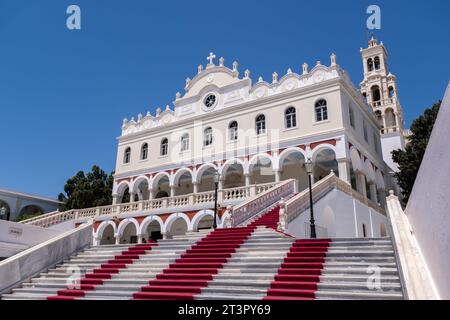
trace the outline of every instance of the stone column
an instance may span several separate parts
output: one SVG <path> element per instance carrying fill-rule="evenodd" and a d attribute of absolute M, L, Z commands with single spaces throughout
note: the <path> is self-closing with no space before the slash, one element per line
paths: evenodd
<path fill-rule="evenodd" d="M 278 183 L 280 182 L 281 178 L 281 174 L 279 170 L 274 172 L 275 174 L 275 182 Z"/>
<path fill-rule="evenodd" d="M 175 195 L 175 187 L 176 186 L 172 185 L 170 187 L 170 197 L 174 197 Z"/>
<path fill-rule="evenodd" d="M 120 236 L 119 235 L 115 235 L 115 244 L 120 244 Z"/>
<path fill-rule="evenodd" d="M 130 195 L 130 203 L 136 202 L 135 201 L 135 197 L 136 193 L 135 192 L 131 192 L 129 193 Z"/>
<path fill-rule="evenodd" d="M 118 201 L 119 195 L 115 194 L 113 194 L 112 197 L 112 205 L 116 205 Z"/>
<path fill-rule="evenodd" d="M 382 116 L 383 121 L 384 131 L 383 133 L 387 133 L 387 132 L 386 129 L 387 131 L 386 124 L 386 118 L 384 114 Z"/>
<path fill-rule="evenodd" d="M 365 176 L 363 173 L 359 172 L 356 173 L 357 187 L 357 191 L 361 193 L 364 197 L 367 197 L 366 185 L 365 180 Z"/>
<path fill-rule="evenodd" d="M 193 182 L 193 193 L 198 193 L 198 186 L 199 186 L 198 182 Z"/>
<path fill-rule="evenodd" d="M 154 198 L 154 193 L 153 189 L 148 189 L 149 195 L 149 200 L 153 200 Z"/>
<path fill-rule="evenodd" d="M 376 203 L 378 203 L 378 199 L 376 185 L 374 182 L 371 182 L 369 185 L 370 196 L 371 200 L 375 202 Z"/>
<path fill-rule="evenodd" d="M 350 160 L 348 159 L 339 159 L 338 162 L 339 178 L 342 180 L 347 182 L 347 183 L 351 184 L 350 165 Z"/>
<path fill-rule="evenodd" d="M 250 178 L 250 174 L 245 174 L 245 186 L 248 186 L 246 187 L 250 186 L 251 181 Z"/>

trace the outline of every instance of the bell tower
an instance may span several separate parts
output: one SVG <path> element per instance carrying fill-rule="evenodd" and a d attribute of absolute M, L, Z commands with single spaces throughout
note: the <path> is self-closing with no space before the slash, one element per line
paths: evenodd
<path fill-rule="evenodd" d="M 373 37 L 369 40 L 368 47 L 364 49 L 360 48 L 364 71 L 364 79 L 360 85 L 361 94 L 366 98 L 367 102 L 372 108 L 381 128 L 381 140 L 384 160 L 394 171 L 398 170 L 397 166 L 392 160 L 391 151 L 399 149 L 404 149 L 405 145 L 403 111 L 398 98 L 396 76 L 391 73 L 387 62 L 388 54 L 386 49 L 383 43 L 378 44 L 378 41 Z"/>

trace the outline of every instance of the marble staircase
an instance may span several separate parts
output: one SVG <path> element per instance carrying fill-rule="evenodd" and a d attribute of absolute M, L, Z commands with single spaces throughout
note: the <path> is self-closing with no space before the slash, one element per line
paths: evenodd
<path fill-rule="evenodd" d="M 259 300 L 360 299 L 404 299 L 392 245 L 390 238 L 362 239 L 297 239 L 276 231 L 277 206 L 266 214 L 259 217 L 244 227 L 193 232 L 185 235 L 159 241 L 155 244 L 135 245 L 108 245 L 92 247 L 81 252 L 21 286 L 1 298 L 7 300 L 30 299 L 71 300 L 76 299 L 99 300 L 140 299 Z M 74 288 L 73 279 L 81 279 Z"/>

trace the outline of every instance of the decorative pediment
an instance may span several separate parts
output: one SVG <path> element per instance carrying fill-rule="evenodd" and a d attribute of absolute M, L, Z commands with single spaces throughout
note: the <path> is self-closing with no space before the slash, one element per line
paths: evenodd
<path fill-rule="evenodd" d="M 295 73 L 289 68 L 284 76 L 280 77 L 277 72 L 273 72 L 271 83 L 264 81 L 261 76 L 253 86 L 249 70 L 245 70 L 243 78 L 239 78 L 238 63 L 234 61 L 231 69 L 224 65 L 224 58 L 220 58 L 218 66 L 214 64 L 215 55 L 211 52 L 207 59 L 209 63 L 205 66 L 198 65 L 197 73 L 193 79 L 186 79 L 185 94 L 177 92 L 173 111 L 168 105 L 163 112 L 159 107 L 153 117 L 149 112 L 144 118 L 139 114 L 137 122 L 133 118 L 129 121 L 124 119 L 122 130 L 122 135 L 130 135 L 145 130 L 149 130 L 204 113 L 215 112 L 228 107 L 277 95 L 318 84 L 331 79 L 340 78 L 354 87 L 346 73 L 336 63 L 336 55 L 331 54 L 331 66 L 324 66 L 318 61 L 312 70 L 308 71 L 308 64 L 304 63 L 302 67 L 302 74 Z"/>

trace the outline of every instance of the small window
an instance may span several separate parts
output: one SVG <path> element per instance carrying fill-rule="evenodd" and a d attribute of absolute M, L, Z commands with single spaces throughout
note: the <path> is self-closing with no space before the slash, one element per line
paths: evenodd
<path fill-rule="evenodd" d="M 366 225 L 364 224 L 362 224 L 363 237 L 366 238 L 367 236 Z"/>
<path fill-rule="evenodd" d="M 389 92 L 389 98 L 393 98 L 395 94 L 394 88 L 391 86 L 388 88 Z"/>
<path fill-rule="evenodd" d="M 161 142 L 160 155 L 162 156 L 166 156 L 168 153 L 168 140 L 169 139 L 165 138 L 164 139 L 163 138 Z"/>
<path fill-rule="evenodd" d="M 373 135 L 374 149 L 377 154 L 379 154 L 378 144 L 377 140 L 377 136 L 375 132 L 374 133 Z"/>
<path fill-rule="evenodd" d="M 374 65 L 376 70 L 379 70 L 380 68 L 380 59 L 378 56 L 374 58 Z"/>
<path fill-rule="evenodd" d="M 351 105 L 349 105 L 349 118 L 351 127 L 355 128 L 355 123 L 354 114 L 353 107 L 352 109 Z"/>
<path fill-rule="evenodd" d="M 213 136 L 212 129 L 211 127 L 207 127 L 204 131 L 204 146 L 207 146 L 212 145 L 213 141 Z"/>
<path fill-rule="evenodd" d="M 258 115 L 256 119 L 256 131 L 257 135 L 264 134 L 266 131 L 266 125 L 265 116 L 263 115 Z"/>
<path fill-rule="evenodd" d="M 297 126 L 296 119 L 296 109 L 293 107 L 289 107 L 285 112 L 285 124 L 286 128 L 293 128 Z"/>
<path fill-rule="evenodd" d="M 141 160 L 146 160 L 148 157 L 148 144 L 146 143 L 144 143 L 141 148 Z"/>
<path fill-rule="evenodd" d="M 368 136 L 367 127 L 365 121 L 363 121 L 363 128 L 364 138 L 367 143 L 368 141 Z"/>
<path fill-rule="evenodd" d="M 317 122 L 322 121 L 324 121 L 328 119 L 327 105 L 327 101 L 323 99 L 320 99 L 315 105 L 315 110 L 316 120 Z"/>
<path fill-rule="evenodd" d="M 125 164 L 130 163 L 131 157 L 131 148 L 129 147 L 127 148 L 126 149 L 124 153 L 124 161 L 123 161 Z"/>
<path fill-rule="evenodd" d="M 378 86 L 373 86 L 371 90 L 372 92 L 372 98 L 373 102 L 377 102 L 381 100 L 381 95 L 380 90 Z"/>
<path fill-rule="evenodd" d="M 186 134 L 183 134 L 181 138 L 181 152 L 183 152 L 189 150 L 190 142 L 189 136 L 186 132 Z"/>
<path fill-rule="evenodd" d="M 229 125 L 229 139 L 230 141 L 234 141 L 238 139 L 238 123 L 236 121 L 232 121 Z"/>
<path fill-rule="evenodd" d="M 372 58 L 369 58 L 367 61 L 367 68 L 369 72 L 373 71 L 373 62 Z"/>

